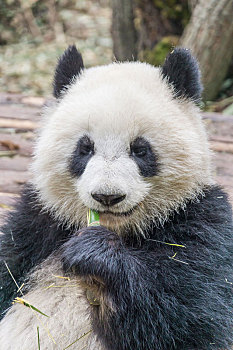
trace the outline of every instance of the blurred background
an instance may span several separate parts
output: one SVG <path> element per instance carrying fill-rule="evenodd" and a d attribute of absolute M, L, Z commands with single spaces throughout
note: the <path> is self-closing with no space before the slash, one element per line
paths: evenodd
<path fill-rule="evenodd" d="M 156 65 L 161 65 L 168 53 L 173 47 L 178 45 L 190 48 L 200 62 L 205 90 L 203 95 L 205 104 L 202 106 L 205 110 L 221 112 L 225 114 L 233 114 L 233 0 L 91 0 L 0 0 L 0 91 L 5 92 L 21 93 L 31 96 L 51 96 L 51 86 L 54 68 L 58 57 L 69 44 L 76 44 L 83 56 L 86 67 L 109 63 L 114 59 L 121 60 L 134 60 L 138 59 Z"/>

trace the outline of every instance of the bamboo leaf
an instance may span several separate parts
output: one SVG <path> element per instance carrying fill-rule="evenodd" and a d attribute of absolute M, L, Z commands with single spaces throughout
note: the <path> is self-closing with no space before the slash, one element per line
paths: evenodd
<path fill-rule="evenodd" d="M 50 317 L 35 307 L 27 301 L 26 300 L 22 298 L 16 297 L 13 302 L 14 303 L 19 303 L 26 306 L 27 307 L 28 307 L 37 312 L 43 315 L 43 316 Z"/>

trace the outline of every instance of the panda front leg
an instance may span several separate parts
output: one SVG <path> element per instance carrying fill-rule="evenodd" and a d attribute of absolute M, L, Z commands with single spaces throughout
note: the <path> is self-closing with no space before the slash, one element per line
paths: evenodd
<path fill-rule="evenodd" d="M 92 317 L 93 329 L 107 350 L 127 350 L 132 349 L 137 350 L 172 349 L 172 346 L 167 346 L 173 344 L 172 331 L 169 335 L 171 339 L 161 340 L 163 335 L 159 326 L 164 316 L 159 314 L 160 310 L 155 292 L 156 274 L 153 255 L 145 251 L 126 247 L 119 236 L 103 227 L 90 227 L 80 230 L 77 235 L 72 237 L 63 247 L 63 264 L 65 271 L 71 271 L 83 279 L 93 292 L 93 285 L 95 285 L 94 292 L 96 299 L 100 301 L 100 306 L 93 306 Z"/>
<path fill-rule="evenodd" d="M 122 238 L 102 226 L 84 228 L 64 244 L 62 254 L 63 267 L 66 272 L 71 271 L 84 281 L 84 287 L 91 289 L 99 302 L 99 306 L 93 305 L 91 310 L 92 328 L 106 350 L 210 350 L 229 349 L 226 340 L 224 318 L 215 307 L 220 300 L 221 294 L 208 272 L 205 265 L 197 267 L 198 256 L 202 257 L 206 249 L 200 246 L 196 255 L 197 262 L 193 262 L 193 252 L 196 248 L 190 242 L 189 248 L 183 249 L 180 255 L 188 263 L 174 262 L 169 258 L 174 254 L 169 246 L 163 245 L 158 249 L 150 240 L 146 240 L 137 247 L 127 246 Z M 219 316 L 223 317 L 220 324 Z M 205 296 L 208 295 L 208 304 Z"/>

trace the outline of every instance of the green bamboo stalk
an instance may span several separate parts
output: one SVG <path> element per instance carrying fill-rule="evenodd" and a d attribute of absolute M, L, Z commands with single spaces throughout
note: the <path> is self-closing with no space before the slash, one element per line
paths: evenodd
<path fill-rule="evenodd" d="M 90 226 L 100 226 L 99 215 L 99 213 L 91 209 L 89 209 L 87 215 L 87 224 L 88 228 Z"/>

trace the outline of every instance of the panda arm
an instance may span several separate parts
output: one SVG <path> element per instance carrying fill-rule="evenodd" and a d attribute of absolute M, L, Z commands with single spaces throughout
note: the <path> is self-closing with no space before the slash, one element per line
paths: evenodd
<path fill-rule="evenodd" d="M 154 349 L 154 344 L 164 342 L 164 349 L 170 347 L 173 341 L 173 332 L 168 330 L 169 324 L 176 321 L 176 311 L 168 312 L 166 316 L 163 312 L 173 302 L 164 290 L 162 299 L 162 289 L 167 287 L 160 284 L 160 277 L 156 271 L 157 265 L 162 264 L 166 267 L 170 262 L 165 248 L 156 253 L 148 246 L 140 249 L 126 247 L 117 235 L 103 227 L 90 227 L 80 230 L 81 235 L 72 237 L 64 246 L 63 255 L 64 267 L 66 271 L 70 268 L 79 276 L 87 280 L 92 277 L 103 284 L 103 318 L 98 307 L 93 309 L 93 328 L 105 345 L 107 349 L 116 350 L 141 349 L 148 350 Z M 167 276 L 173 286 L 175 284 L 176 276 Z"/>
<path fill-rule="evenodd" d="M 23 283 L 28 272 L 48 256 L 69 236 L 70 232 L 58 226 L 48 213 L 42 211 L 41 205 L 32 187 L 28 185 L 24 190 L 15 208 L 9 215 L 4 225 L 1 229 L 2 233 L 0 247 L 0 318 L 2 317 L 5 310 L 10 306 L 12 301 L 17 294 L 17 287 L 7 269 L 7 265 L 19 286 Z"/>
<path fill-rule="evenodd" d="M 231 209 L 225 194 L 218 187 L 214 187 L 198 202 L 188 204 L 185 211 L 175 214 L 173 220 L 160 229 L 156 229 L 152 234 L 155 240 L 184 244 L 185 248 L 161 244 L 151 240 L 146 240 L 136 247 L 129 246 L 116 234 L 103 227 L 89 227 L 81 230 L 62 246 L 62 255 L 65 271 L 72 267 L 72 271 L 88 282 L 92 279 L 101 285 L 96 290 L 102 304 L 98 307 L 94 306 L 92 312 L 93 328 L 108 349 L 115 350 L 141 349 L 145 350 L 162 349 L 190 350 L 197 349 L 228 349 L 233 342 L 232 331 L 232 314 L 233 310 L 232 297 L 232 234 L 233 227 Z"/>

